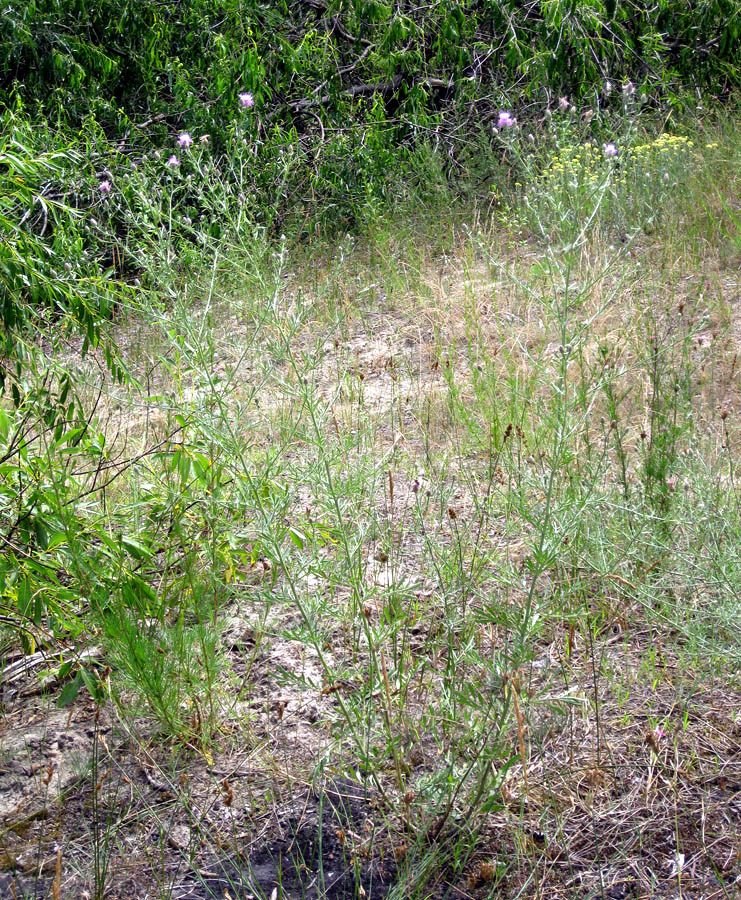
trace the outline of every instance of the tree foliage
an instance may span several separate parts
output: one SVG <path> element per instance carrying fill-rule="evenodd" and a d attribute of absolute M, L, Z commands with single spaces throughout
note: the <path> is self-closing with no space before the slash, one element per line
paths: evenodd
<path fill-rule="evenodd" d="M 495 104 L 505 95 L 513 105 L 542 91 L 589 96 L 604 79 L 647 82 L 669 90 L 681 83 L 719 92 L 738 84 L 741 12 L 735 0 L 472 0 L 426 4 L 372 0 L 300 0 L 269 2 L 242 0 L 11 0 L 0 24 L 0 92 L 8 93 L 16 83 L 27 101 L 38 99 L 47 113 L 59 121 L 78 122 L 92 112 L 116 138 L 176 128 L 185 123 L 221 139 L 240 90 L 253 92 L 264 133 L 274 126 L 306 128 L 362 120 L 374 96 L 382 99 L 386 116 L 412 122 L 450 107 L 484 100 Z"/>

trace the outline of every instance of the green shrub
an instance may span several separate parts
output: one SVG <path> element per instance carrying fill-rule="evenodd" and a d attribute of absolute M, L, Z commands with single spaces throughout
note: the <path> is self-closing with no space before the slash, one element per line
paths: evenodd
<path fill-rule="evenodd" d="M 322 209 L 344 227 L 394 170 L 404 166 L 409 147 L 432 139 L 437 152 L 453 161 L 466 148 L 471 135 L 491 126 L 500 106 L 517 107 L 534 98 L 548 102 L 563 94 L 606 109 L 621 106 L 617 86 L 632 79 L 653 96 L 676 100 L 683 88 L 700 88 L 723 96 L 739 83 L 738 53 L 741 13 L 733 0 L 666 0 L 658 5 L 639 0 L 560 0 L 523 7 L 519 0 L 393 6 L 376 0 L 284 6 L 229 0 L 191 0 L 173 5 L 138 0 L 36 0 L 10 3 L 0 24 L 0 101 L 10 102 L 14 92 L 58 128 L 80 128 L 92 115 L 117 151 L 129 156 L 156 149 L 168 156 L 180 131 L 207 136 L 219 160 L 234 156 L 237 145 L 243 146 L 241 175 L 252 184 L 251 216 L 279 228 L 291 208 L 301 221 Z M 241 109 L 239 93 L 250 93 L 254 106 Z"/>
<path fill-rule="evenodd" d="M 104 325 L 122 294 L 122 287 L 110 281 L 109 275 L 87 251 L 84 234 L 86 210 L 81 207 L 79 197 L 70 200 L 65 184 L 80 167 L 81 154 L 61 139 L 46 134 L 43 147 L 25 117 L 7 112 L 0 117 L 0 290 L 0 319 L 3 329 L 0 339 L 0 385 L 4 386 L 9 375 L 13 376 L 12 390 L 17 403 L 20 397 L 20 379 L 26 354 L 23 341 L 31 329 L 38 329 L 53 321 L 57 336 L 73 331 L 83 336 L 83 349 L 98 345 L 104 335 Z M 116 368 L 112 347 L 103 341 L 109 365 Z"/>

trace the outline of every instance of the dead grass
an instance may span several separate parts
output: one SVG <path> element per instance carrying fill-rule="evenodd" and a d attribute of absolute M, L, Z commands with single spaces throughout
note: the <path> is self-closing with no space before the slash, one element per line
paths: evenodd
<path fill-rule="evenodd" d="M 509 645 L 507 619 L 527 602 L 526 562 L 533 549 L 530 531 L 505 498 L 518 471 L 536 471 L 561 347 L 557 323 L 544 307 L 565 286 L 551 279 L 540 249 L 491 231 L 440 257 L 419 248 L 408 261 L 403 246 L 366 247 L 289 280 L 281 314 L 244 355 L 254 333 L 254 310 L 213 308 L 213 372 L 234 385 L 229 401 L 255 460 L 275 446 L 285 447 L 298 474 L 287 519 L 307 530 L 330 506 L 319 484 L 307 483 L 318 453 L 297 406 L 300 379 L 278 352 L 285 323 L 304 310 L 290 341 L 327 411 L 322 424 L 339 484 L 349 484 L 356 468 L 372 474 L 351 499 L 345 517 L 349 536 L 359 535 L 366 633 L 361 631 L 336 544 L 328 543 L 295 582 L 307 604 L 316 601 L 323 643 L 320 654 L 306 637 L 306 624 L 286 600 L 285 575 L 261 560 L 237 574 L 222 640 L 229 663 L 221 696 L 222 724 L 212 747 L 170 745 L 145 721 L 109 707 L 101 719 L 82 698 L 68 713 L 53 712 L 32 681 L 4 695 L 0 894 L 51 891 L 57 846 L 63 848 L 62 898 L 89 892 L 94 791 L 106 798 L 110 884 L 105 897 L 236 897 L 259 888 L 267 896 L 354 896 L 356 877 L 378 898 L 395 882 L 414 896 L 415 868 L 426 851 L 437 853 L 437 869 L 424 885 L 425 897 L 730 898 L 738 888 L 741 809 L 741 699 L 737 674 L 717 668 L 693 671 L 681 637 L 636 599 L 651 588 L 649 561 L 641 594 L 622 572 L 593 573 L 575 595 L 584 608 L 562 610 L 556 602 L 567 563 L 541 571 L 533 592 L 546 617 L 520 670 L 509 672 L 503 695 L 515 706 L 502 736 L 512 758 L 502 757 L 502 784 L 462 869 L 456 871 L 447 856 L 469 823 L 457 808 L 428 848 L 424 843 L 440 814 L 425 788 L 450 762 L 429 711 L 445 690 L 446 654 L 454 652 L 439 639 L 449 559 L 460 555 L 455 595 L 474 650 L 457 675 L 474 683 L 489 678 L 484 663 Z M 739 447 L 741 305 L 736 258 L 720 252 L 689 260 L 657 239 L 639 241 L 612 266 L 608 246 L 590 247 L 568 273 L 567 283 L 581 292 L 577 318 L 592 322 L 580 356 L 567 370 L 574 381 L 605 366 L 599 346 L 604 345 L 624 402 L 620 426 L 626 451 L 637 460 L 652 390 L 643 355 L 648 328 L 662 329 L 668 356 L 687 337 L 696 432 L 709 469 Z M 109 393 L 102 413 L 123 456 L 166 436 L 173 409 L 196 406 L 199 388 L 185 365 L 155 365 L 159 335 L 141 351 L 141 373 L 151 397 Z M 398 739 L 398 757 L 388 756 L 370 779 L 344 729 L 342 701 L 358 701 L 373 711 L 367 742 Z M 522 430 L 506 470 L 483 483 L 493 461 L 485 440 L 495 414 Z M 340 775 L 358 792 L 342 819 L 322 816 L 320 801 Z M 594 395 L 582 441 L 605 440 L 605 397 Z M 391 665 L 394 603 L 403 607 L 401 642 L 410 677 Z M 325 835 L 328 858 L 294 862 L 308 831 Z M 94 739 L 101 751 L 100 781 L 92 785 L 86 762 Z M 464 746 L 468 712 L 463 707 L 450 732 Z M 253 613 L 273 590 L 280 598 L 268 619 Z M 383 674 L 372 669 L 370 640 L 383 657 Z M 278 859 L 291 871 L 284 888 L 278 884 Z M 540 503 L 535 476 L 521 484 Z M 134 325 L 123 345 L 142 340 Z"/>

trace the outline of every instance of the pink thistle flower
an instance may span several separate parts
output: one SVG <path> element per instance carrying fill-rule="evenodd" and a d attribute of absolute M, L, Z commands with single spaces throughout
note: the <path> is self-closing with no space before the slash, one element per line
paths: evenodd
<path fill-rule="evenodd" d="M 515 126 L 515 120 L 509 111 L 503 110 L 499 112 L 498 125 L 497 127 L 500 129 Z"/>
<path fill-rule="evenodd" d="M 254 98 L 252 92 L 241 92 L 238 96 L 240 104 L 244 108 L 250 108 L 254 106 Z"/>
<path fill-rule="evenodd" d="M 180 165 L 180 161 L 176 155 L 172 154 L 167 161 L 168 166 L 174 169 Z"/>
<path fill-rule="evenodd" d="M 614 158 L 618 156 L 618 151 L 614 143 L 611 142 L 604 145 L 604 153 L 606 157 L 610 158 Z"/>
<path fill-rule="evenodd" d="M 98 187 L 101 193 L 106 194 L 110 193 L 111 189 L 111 182 L 106 179 L 100 182 Z"/>
<path fill-rule="evenodd" d="M 177 139 L 177 143 L 180 148 L 187 150 L 193 143 L 193 138 L 189 133 L 185 132 L 179 135 Z"/>

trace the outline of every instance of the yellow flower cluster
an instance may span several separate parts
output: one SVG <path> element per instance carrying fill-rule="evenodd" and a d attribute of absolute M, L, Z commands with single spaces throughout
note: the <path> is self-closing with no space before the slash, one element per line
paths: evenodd
<path fill-rule="evenodd" d="M 560 149 L 552 158 L 551 162 L 540 175 L 541 188 L 559 190 L 595 189 L 605 184 L 606 180 L 613 178 L 617 185 L 624 185 L 638 177 L 660 176 L 669 168 L 684 160 L 694 146 L 692 141 L 682 136 L 664 134 L 652 141 L 635 145 L 624 150 L 618 150 L 617 160 L 618 168 L 616 173 L 614 161 L 606 156 L 603 148 L 591 143 Z"/>
<path fill-rule="evenodd" d="M 550 173 L 568 174 L 588 168 L 594 163 L 602 160 L 604 154 L 594 145 L 590 144 L 578 145 L 580 146 L 562 148 L 555 156 L 544 174 Z"/>
<path fill-rule="evenodd" d="M 653 140 L 646 140 L 629 146 L 627 142 L 589 142 L 562 147 L 552 154 L 537 176 L 526 188 L 518 182 L 523 202 L 521 208 L 541 234 L 561 234 L 565 239 L 583 229 L 586 221 L 590 227 L 624 229 L 630 226 L 653 227 L 660 216 L 666 192 L 675 189 L 689 171 L 696 151 L 692 140 L 680 135 L 663 134 Z"/>
<path fill-rule="evenodd" d="M 694 145 L 692 141 L 682 136 L 664 134 L 650 142 L 637 145 L 628 149 L 625 154 L 631 162 L 655 161 L 658 154 L 668 154 L 677 157 L 689 152 Z M 666 161 L 661 158 L 661 162 Z"/>
<path fill-rule="evenodd" d="M 554 157 L 548 167 L 541 173 L 540 178 L 546 187 L 566 186 L 573 189 L 580 188 L 597 188 L 604 176 L 604 155 L 602 150 L 593 144 L 584 144 L 579 146 L 562 148 Z"/>

